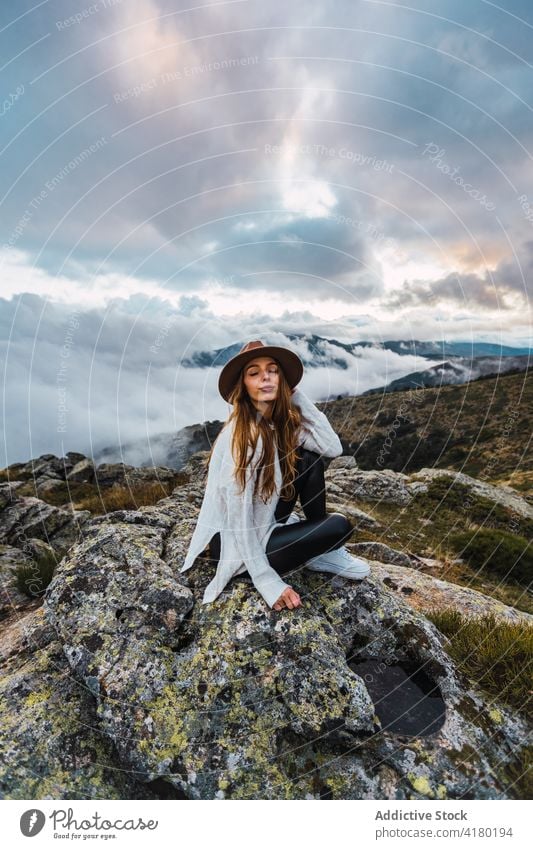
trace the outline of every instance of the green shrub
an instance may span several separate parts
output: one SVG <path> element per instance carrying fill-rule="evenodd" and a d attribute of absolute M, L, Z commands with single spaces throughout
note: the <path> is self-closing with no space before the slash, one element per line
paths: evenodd
<path fill-rule="evenodd" d="M 15 580 L 18 590 L 32 599 L 43 595 L 51 581 L 57 564 L 56 557 L 52 554 L 44 554 L 34 559 L 31 565 L 26 565 L 18 567 L 15 571 Z"/>
<path fill-rule="evenodd" d="M 465 504 L 469 503 L 470 490 L 466 485 L 447 475 L 443 474 L 434 478 L 429 481 L 426 493 L 419 493 L 418 497 L 433 510 L 435 505 L 430 502 L 436 502 L 439 508 L 445 507 L 455 511 L 462 511 Z"/>
<path fill-rule="evenodd" d="M 452 608 L 444 610 L 434 610 L 424 613 L 449 640 L 445 647 L 446 651 L 457 663 L 466 676 L 500 701 L 532 718 L 531 668 L 533 661 L 533 626 L 525 622 L 502 621 L 491 614 L 484 617 L 469 617 Z"/>
<path fill-rule="evenodd" d="M 533 571 L 533 551 L 527 539 L 504 530 L 492 528 L 478 528 L 471 531 L 456 532 L 450 535 L 449 541 L 453 549 L 473 567 L 477 570 L 486 569 L 510 580 L 529 582 Z"/>

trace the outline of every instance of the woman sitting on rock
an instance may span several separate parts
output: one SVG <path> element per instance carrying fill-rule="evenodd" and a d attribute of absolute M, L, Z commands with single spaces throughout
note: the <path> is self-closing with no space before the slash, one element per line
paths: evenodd
<path fill-rule="evenodd" d="M 211 558 L 217 563 L 216 574 L 204 591 L 203 604 L 215 600 L 233 576 L 247 571 L 256 588 L 269 606 L 276 610 L 297 608 L 301 603 L 300 595 L 281 578 L 299 567 L 334 573 L 350 579 L 362 579 L 370 572 L 368 563 L 349 554 L 343 544 L 354 532 L 351 523 L 340 513 L 326 513 L 326 501 L 323 457 L 336 457 L 342 455 L 342 444 L 326 417 L 296 385 L 303 375 L 303 365 L 299 357 L 289 349 L 254 341 L 248 343 L 222 368 L 218 384 L 222 397 L 233 405 L 233 410 L 211 449 L 205 494 L 181 573 L 190 568 L 209 541 Z M 293 510 L 299 496 L 305 519 L 301 520 Z"/>

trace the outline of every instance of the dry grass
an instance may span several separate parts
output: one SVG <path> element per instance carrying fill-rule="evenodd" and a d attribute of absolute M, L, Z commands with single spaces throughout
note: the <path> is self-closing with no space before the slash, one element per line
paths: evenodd
<path fill-rule="evenodd" d="M 533 626 L 524 622 L 503 622 L 491 614 L 481 617 L 468 617 L 453 608 L 443 610 L 435 609 L 424 613 L 449 640 L 445 650 L 456 662 L 468 678 L 503 703 L 525 715 L 529 720 L 533 719 L 532 698 Z"/>
<path fill-rule="evenodd" d="M 107 489 L 101 489 L 73 504 L 74 509 L 81 510 L 88 510 L 95 515 L 99 515 L 118 510 L 134 510 L 142 506 L 153 506 L 160 500 L 169 496 L 177 485 L 176 481 L 164 484 L 159 482 L 147 483 L 131 486 L 116 485 Z"/>

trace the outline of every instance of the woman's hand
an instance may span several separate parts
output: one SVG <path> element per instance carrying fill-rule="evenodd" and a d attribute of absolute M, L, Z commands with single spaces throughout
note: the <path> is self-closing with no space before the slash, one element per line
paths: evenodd
<path fill-rule="evenodd" d="M 272 608 L 275 610 L 280 610 L 286 607 L 292 609 L 301 605 L 301 599 L 299 595 L 292 587 L 288 587 L 281 595 Z"/>

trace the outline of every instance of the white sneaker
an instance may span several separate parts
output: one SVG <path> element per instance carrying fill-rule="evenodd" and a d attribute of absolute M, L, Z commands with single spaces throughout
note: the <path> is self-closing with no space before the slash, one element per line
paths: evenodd
<path fill-rule="evenodd" d="M 299 523 L 301 520 L 299 516 L 296 512 L 292 512 L 289 516 L 285 524 L 288 525 L 296 523 Z"/>
<path fill-rule="evenodd" d="M 316 571 L 321 571 L 330 572 L 346 578 L 360 580 L 366 577 L 370 572 L 370 568 L 369 563 L 365 560 L 357 558 L 350 554 L 343 545 L 340 548 L 324 553 L 309 560 L 304 564 L 306 568 Z"/>

